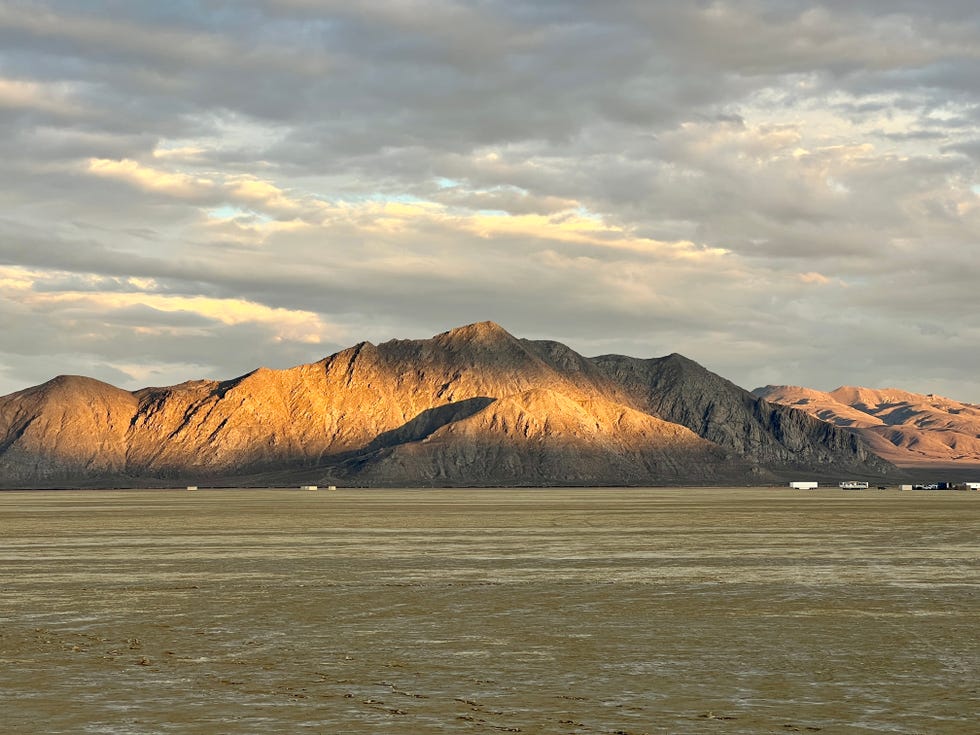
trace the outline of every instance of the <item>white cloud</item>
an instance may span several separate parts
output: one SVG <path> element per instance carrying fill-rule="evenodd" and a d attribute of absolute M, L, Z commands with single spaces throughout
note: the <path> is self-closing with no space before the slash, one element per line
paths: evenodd
<path fill-rule="evenodd" d="M 94 175 L 109 178 L 115 178 L 131 184 L 144 191 L 164 194 L 178 198 L 197 199 L 208 197 L 215 192 L 215 184 L 213 180 L 181 173 L 173 173 L 145 166 L 133 160 L 125 159 L 119 161 L 93 158 L 87 162 L 87 170 Z"/>

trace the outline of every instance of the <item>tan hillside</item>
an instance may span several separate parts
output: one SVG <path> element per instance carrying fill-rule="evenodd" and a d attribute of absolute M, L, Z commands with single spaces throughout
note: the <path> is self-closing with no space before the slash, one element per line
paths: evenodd
<path fill-rule="evenodd" d="M 756 391 L 756 395 L 768 401 L 800 409 L 823 420 L 839 426 L 864 428 L 883 424 L 880 419 L 844 403 L 832 394 L 798 386 L 767 386 L 765 394 Z"/>
<path fill-rule="evenodd" d="M 35 478 L 40 481 L 56 480 L 76 472 L 94 475 L 112 476 L 125 471 L 128 433 L 131 421 L 138 409 L 138 399 L 132 394 L 96 380 L 79 376 L 59 376 L 41 385 L 0 398 L 0 472 L 9 476 Z"/>
<path fill-rule="evenodd" d="M 853 427 L 876 454 L 900 466 L 912 467 L 923 464 L 937 464 L 980 463 L 980 407 L 935 395 L 924 395 L 896 389 L 871 389 L 853 386 L 844 386 L 828 393 L 790 386 L 768 386 L 752 392 L 765 399 L 801 409 L 839 426 Z"/>
<path fill-rule="evenodd" d="M 191 456 L 193 469 L 227 472 L 245 465 L 255 468 L 271 465 L 304 466 L 330 456 L 363 449 L 380 435 L 397 430 L 428 411 L 477 398 L 489 398 L 543 385 L 583 399 L 596 393 L 594 386 L 567 380 L 496 324 L 482 323 L 453 330 L 426 341 L 397 340 L 377 346 L 365 342 L 313 364 L 277 371 L 262 368 L 239 379 L 220 384 L 193 384 L 180 390 L 166 389 L 141 406 L 129 460 L 135 467 L 178 471 Z"/>

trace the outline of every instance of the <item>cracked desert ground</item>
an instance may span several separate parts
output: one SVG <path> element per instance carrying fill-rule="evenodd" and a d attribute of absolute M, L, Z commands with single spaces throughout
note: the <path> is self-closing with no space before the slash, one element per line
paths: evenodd
<path fill-rule="evenodd" d="M 980 733 L 980 493 L 761 489 L 640 489 L 59 491 L 0 492 L 0 731 L 19 734 L 458 733 Z"/>

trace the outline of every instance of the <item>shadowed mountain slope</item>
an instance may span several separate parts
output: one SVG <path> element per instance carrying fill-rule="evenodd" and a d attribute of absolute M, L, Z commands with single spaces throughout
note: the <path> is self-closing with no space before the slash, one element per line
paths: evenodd
<path fill-rule="evenodd" d="M 743 476 L 748 468 L 743 463 L 730 460 L 724 451 L 683 427 L 598 397 L 580 402 L 553 390 L 537 388 L 489 403 L 484 409 L 460 421 L 445 424 L 421 442 L 396 445 L 377 459 L 364 475 L 382 483 L 398 482 L 401 477 L 416 477 L 421 484 L 474 484 L 471 467 L 483 468 L 482 484 L 505 485 L 575 485 L 642 484 L 652 482 L 711 482 Z"/>
<path fill-rule="evenodd" d="M 614 355 L 595 358 L 594 363 L 625 389 L 633 404 L 642 410 L 687 427 L 699 435 L 761 466 L 779 470 L 815 470 L 833 468 L 859 473 L 886 474 L 893 469 L 868 450 L 866 446 L 851 434 L 801 412 L 764 401 L 684 356 L 673 354 L 663 358 L 645 360 Z"/>
<path fill-rule="evenodd" d="M 886 474 L 893 469 L 873 455 L 852 434 L 793 410 L 768 404 L 679 355 L 650 361 L 616 356 L 587 359 L 558 342 L 519 340 L 494 323 L 484 322 L 454 329 L 427 340 L 393 340 L 379 345 L 363 342 L 314 363 L 283 370 L 259 369 L 230 381 L 198 381 L 130 393 L 90 379 L 65 377 L 0 399 L 0 482 L 5 486 L 212 483 L 292 483 L 296 481 L 374 485 L 583 485 L 758 482 L 773 479 L 788 470 L 836 468 L 866 475 Z"/>

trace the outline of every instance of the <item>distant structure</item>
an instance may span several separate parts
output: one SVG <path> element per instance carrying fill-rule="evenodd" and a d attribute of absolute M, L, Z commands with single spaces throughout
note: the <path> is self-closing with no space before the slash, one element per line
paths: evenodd
<path fill-rule="evenodd" d="M 980 491 L 980 482 L 966 482 L 964 484 L 967 489 L 976 491 Z"/>
<path fill-rule="evenodd" d="M 849 480 L 851 481 L 844 481 L 839 483 L 839 487 L 842 489 L 869 489 L 869 482 Z"/>
<path fill-rule="evenodd" d="M 909 484 L 903 484 L 899 486 L 899 490 L 902 491 L 910 491 L 913 489 L 913 485 Z"/>
<path fill-rule="evenodd" d="M 318 486 L 316 485 L 304 485 L 299 487 L 301 490 L 314 491 L 318 490 Z"/>
<path fill-rule="evenodd" d="M 814 489 L 818 488 L 818 482 L 814 481 L 794 481 L 789 484 L 790 488 L 799 489 Z"/>
<path fill-rule="evenodd" d="M 190 485 L 185 488 L 189 491 L 193 491 L 198 490 L 198 486 L 194 485 Z"/>
<path fill-rule="evenodd" d="M 328 486 L 328 490 L 333 491 L 337 490 L 337 486 L 333 485 L 329 485 L 331 486 Z"/>

